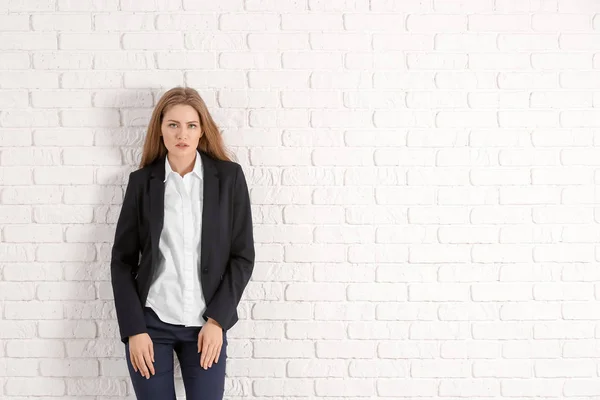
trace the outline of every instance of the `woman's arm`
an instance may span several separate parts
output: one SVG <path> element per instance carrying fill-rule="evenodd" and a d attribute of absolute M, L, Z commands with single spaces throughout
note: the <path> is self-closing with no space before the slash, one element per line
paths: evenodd
<path fill-rule="evenodd" d="M 140 247 L 138 228 L 138 201 L 134 185 L 132 181 L 132 173 L 130 173 L 121 211 L 118 219 L 112 251 L 111 266 L 111 276 L 114 299 L 122 342 L 125 342 L 128 337 L 137 334 L 147 332 L 142 307 L 136 289 L 135 281 L 132 271 L 138 266 Z"/>
<path fill-rule="evenodd" d="M 212 317 L 225 331 L 231 327 L 230 323 L 234 315 L 245 288 L 251 277 L 254 265 L 255 255 L 251 207 L 248 189 L 244 174 L 239 163 L 236 168 L 236 177 L 234 181 L 233 208 L 233 222 L 230 257 L 221 283 L 215 294 L 208 305 L 203 317 L 207 320 Z"/>

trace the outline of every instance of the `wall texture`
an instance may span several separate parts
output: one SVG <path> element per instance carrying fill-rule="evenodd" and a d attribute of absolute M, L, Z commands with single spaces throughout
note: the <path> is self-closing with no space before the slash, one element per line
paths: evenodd
<path fill-rule="evenodd" d="M 599 227 L 600 141 L 600 2 L 591 0 L 0 0 L 0 399 L 114 400 L 133 397 L 117 332 L 109 271 L 110 249 L 128 172 L 136 167 L 150 111 L 163 91 L 178 84 L 199 89 L 244 170 L 251 190 L 257 252 L 256 270 L 239 309 L 241 320 L 231 332 L 225 397 L 230 400 L 369 399 L 600 399 L 600 267 Z"/>

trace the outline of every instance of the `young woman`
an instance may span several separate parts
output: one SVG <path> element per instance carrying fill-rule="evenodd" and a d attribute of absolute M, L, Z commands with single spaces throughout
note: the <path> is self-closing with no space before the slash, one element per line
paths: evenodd
<path fill-rule="evenodd" d="M 246 180 L 240 165 L 227 156 L 219 131 L 204 102 L 194 89 L 177 87 L 165 92 L 153 111 L 145 140 L 140 168 L 130 174 L 117 226 L 112 250 L 111 275 L 117 318 L 133 386 L 138 400 L 175 399 L 173 352 L 177 354 L 181 368 L 187 399 L 222 400 L 224 391 L 227 338 L 226 333 L 238 320 L 236 308 L 253 271 L 255 256 L 250 200 Z"/>

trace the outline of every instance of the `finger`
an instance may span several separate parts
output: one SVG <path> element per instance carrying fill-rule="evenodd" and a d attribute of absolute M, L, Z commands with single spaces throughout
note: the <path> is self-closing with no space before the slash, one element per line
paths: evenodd
<path fill-rule="evenodd" d="M 144 352 L 144 358 L 145 362 L 148 367 L 150 373 L 153 375 L 155 374 L 154 366 L 151 359 L 151 355 L 150 352 L 146 352 L 145 354 Z"/>
<path fill-rule="evenodd" d="M 149 376 L 149 372 L 146 363 L 145 363 L 143 354 L 139 354 L 138 357 L 140 367 L 142 372 L 142 376 L 146 377 L 148 380 Z"/>
<path fill-rule="evenodd" d="M 206 369 L 208 364 L 208 360 L 210 355 L 210 345 L 205 340 L 205 345 L 203 346 L 202 355 L 203 363 L 202 361 L 202 366 Z"/>
<path fill-rule="evenodd" d="M 138 372 L 143 376 L 142 366 L 140 362 L 140 360 L 137 354 L 133 355 L 137 369 L 137 373 Z"/>
<path fill-rule="evenodd" d="M 212 352 L 210 357 L 209 360 L 208 368 L 211 368 L 215 359 L 216 359 L 218 347 L 218 345 L 216 345 L 212 348 Z"/>
<path fill-rule="evenodd" d="M 207 351 L 206 353 L 205 349 L 202 349 L 200 353 L 201 355 L 200 360 L 200 364 L 202 368 L 204 368 L 206 356 L 207 356 Z"/>
<path fill-rule="evenodd" d="M 201 332 L 200 333 L 198 336 L 198 343 L 197 350 L 199 354 L 201 351 L 202 346 L 203 342 L 203 336 Z"/>
<path fill-rule="evenodd" d="M 137 365 L 135 358 L 131 352 L 130 354 L 130 360 L 133 368 L 136 373 L 138 372 Z"/>
<path fill-rule="evenodd" d="M 149 346 L 150 352 L 150 356 L 153 363 L 155 362 L 154 356 L 154 352 L 153 343 L 151 342 Z"/>
<path fill-rule="evenodd" d="M 220 354 L 222 350 L 222 346 L 221 344 L 218 348 L 217 353 L 216 351 L 215 363 L 218 363 L 218 359 L 219 361 Z"/>

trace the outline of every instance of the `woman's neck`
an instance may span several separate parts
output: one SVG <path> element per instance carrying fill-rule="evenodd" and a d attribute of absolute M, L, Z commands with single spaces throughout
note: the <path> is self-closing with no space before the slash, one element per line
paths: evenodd
<path fill-rule="evenodd" d="M 194 152 L 191 158 L 189 156 L 185 158 L 181 157 L 176 157 L 169 153 L 167 154 L 167 158 L 172 170 L 182 176 L 192 171 L 195 163 L 196 153 Z"/>

